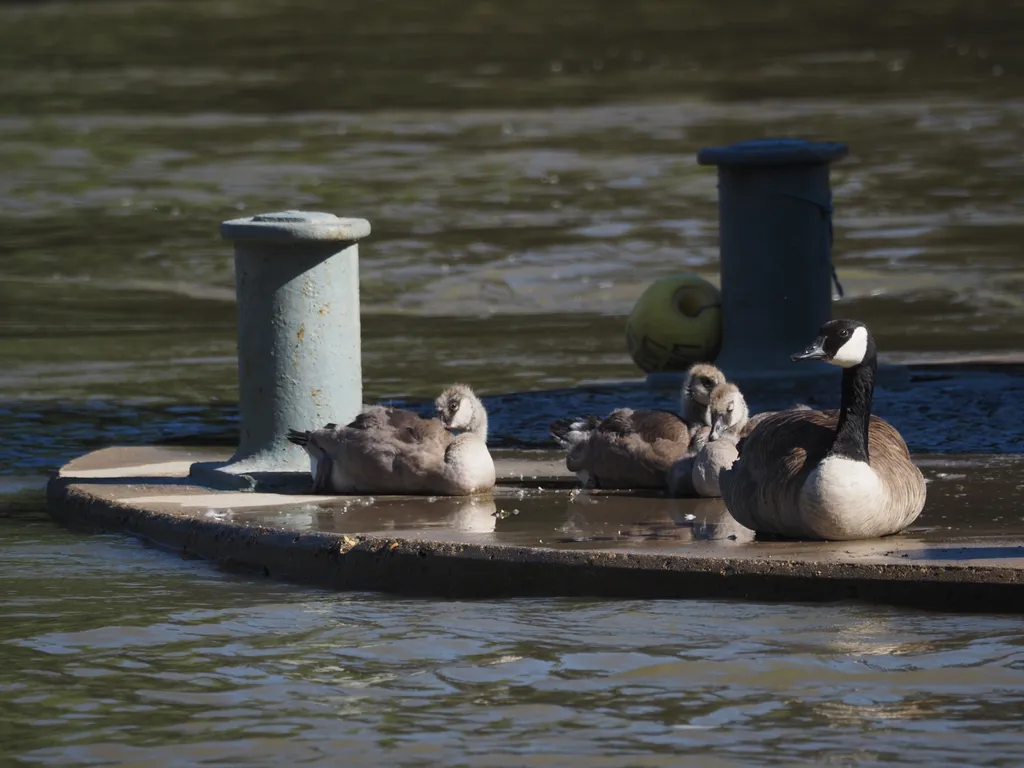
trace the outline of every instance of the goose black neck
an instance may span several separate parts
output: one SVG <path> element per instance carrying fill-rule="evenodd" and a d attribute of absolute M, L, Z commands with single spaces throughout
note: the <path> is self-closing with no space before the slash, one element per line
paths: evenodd
<path fill-rule="evenodd" d="M 860 364 L 843 370 L 842 385 L 841 408 L 834 440 L 829 455 L 865 462 L 869 462 L 868 445 L 868 434 L 877 366 L 877 359 L 873 349 Z"/>

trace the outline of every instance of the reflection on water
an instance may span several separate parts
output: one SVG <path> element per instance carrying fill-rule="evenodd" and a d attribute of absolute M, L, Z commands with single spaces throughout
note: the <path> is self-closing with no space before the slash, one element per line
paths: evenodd
<path fill-rule="evenodd" d="M 639 546 L 659 542 L 681 545 L 697 541 L 735 544 L 753 541 L 753 532 L 736 523 L 719 499 L 680 499 L 638 495 L 630 492 L 612 493 L 504 487 L 498 486 L 492 494 L 466 497 L 434 497 L 424 496 L 336 497 L 304 503 L 296 495 L 278 503 L 254 506 L 245 493 L 220 494 L 215 498 L 203 495 L 167 495 L 138 497 L 134 501 L 160 509 L 208 510 L 201 513 L 213 519 L 261 527 L 413 538 L 426 535 L 434 539 L 525 545 L 551 545 L 574 544 Z"/>
<path fill-rule="evenodd" d="M 1019 3 L 893 1 L 882 11 L 854 3 L 727 3 L 592 0 L 493 2 L 157 1 L 0 4 L 0 470 L 0 708 L 0 763 L 15 754 L 44 764 L 231 763 L 293 762 L 503 764 L 1005 764 L 1018 760 L 1022 661 L 1018 620 L 924 616 L 864 608 L 546 601 L 465 604 L 329 595 L 237 579 L 118 539 L 75 536 L 54 528 L 40 512 L 41 473 L 74 454 L 110 443 L 222 439 L 235 425 L 234 311 L 230 248 L 216 237 L 219 220 L 294 206 L 367 217 L 375 231 L 361 246 L 366 397 L 427 396 L 452 379 L 466 379 L 488 394 L 636 376 L 623 344 L 623 316 L 649 280 L 684 268 L 714 278 L 717 252 L 715 177 L 693 160 L 700 146 L 780 134 L 849 141 L 851 156 L 835 168 L 836 262 L 848 296 L 835 309 L 871 322 L 884 354 L 1019 349 L 1023 343 L 1018 223 L 1022 212 L 1024 9 Z M 1014 382 L 983 378 L 912 384 L 929 390 L 914 403 L 883 392 L 877 402 L 928 451 L 1016 450 Z M 583 501 L 564 502 L 552 538 L 692 536 L 742 546 L 713 514 L 663 507 L 624 526 Z M 951 504 L 923 522 L 938 529 L 959 508 L 982 531 L 993 511 L 1017 507 L 1021 484 L 993 470 L 988 496 L 957 499 L 957 474 L 990 471 L 935 467 Z M 444 510 L 444 524 L 483 538 L 538 522 L 539 506 L 497 497 Z M 564 397 L 490 400 L 499 439 L 536 445 Z M 574 403 L 605 411 L 615 398 L 655 398 L 636 390 L 581 394 Z M 953 403 L 967 425 L 936 436 Z M 323 512 L 298 509 L 295 525 Z"/>
<path fill-rule="evenodd" d="M 497 486 L 491 493 L 464 497 L 408 496 L 321 496 L 309 494 L 255 496 L 244 492 L 198 493 L 176 488 L 179 479 L 170 478 L 163 484 L 152 478 L 132 498 L 134 504 L 163 512 L 181 513 L 248 526 L 256 530 L 281 530 L 406 539 L 426 538 L 484 545 L 538 546 L 579 549 L 642 549 L 705 556 L 856 559 L 905 564 L 918 560 L 970 560 L 974 564 L 1007 566 L 1023 564 L 1019 510 L 1024 500 L 1024 456 L 916 456 L 929 490 L 925 509 L 905 533 L 892 538 L 824 543 L 795 542 L 764 535 L 757 536 L 734 520 L 720 498 L 666 498 L 661 492 L 585 490 L 536 480 Z M 112 479 L 106 472 L 95 480 L 88 470 L 72 470 L 73 476 L 87 488 L 91 482 L 106 483 Z M 503 457 L 513 461 L 524 458 L 521 452 L 505 451 Z"/>

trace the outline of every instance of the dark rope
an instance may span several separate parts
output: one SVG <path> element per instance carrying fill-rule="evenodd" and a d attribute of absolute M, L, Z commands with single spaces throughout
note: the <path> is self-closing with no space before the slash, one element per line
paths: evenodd
<path fill-rule="evenodd" d="M 844 291 L 840 281 L 833 261 L 831 257 L 834 238 L 832 213 L 833 209 L 830 198 L 823 203 L 818 201 L 788 192 L 783 192 L 776 190 L 766 190 L 772 194 L 789 197 L 815 206 L 827 220 L 828 230 L 827 256 L 832 276 L 839 298 L 844 298 Z"/>

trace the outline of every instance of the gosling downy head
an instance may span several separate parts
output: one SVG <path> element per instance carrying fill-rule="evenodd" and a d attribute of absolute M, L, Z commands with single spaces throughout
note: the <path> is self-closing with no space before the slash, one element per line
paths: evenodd
<path fill-rule="evenodd" d="M 792 361 L 813 360 L 822 361 L 843 368 L 855 367 L 876 356 L 876 351 L 874 341 L 866 326 L 859 321 L 848 319 L 836 319 L 828 322 L 821 326 L 818 337 L 802 352 L 791 355 Z"/>
<path fill-rule="evenodd" d="M 707 406 L 710 402 L 711 395 L 715 387 L 726 382 L 725 375 L 716 366 L 706 363 L 695 363 L 688 371 L 683 383 L 682 394 L 684 401 L 688 398 L 699 404 Z"/>
<path fill-rule="evenodd" d="M 714 441 L 726 433 L 733 433 L 737 435 L 749 418 L 749 409 L 741 392 L 736 384 L 727 382 L 716 386 L 711 395 L 709 406 L 709 412 L 711 419 L 711 431 L 707 440 Z"/>
<path fill-rule="evenodd" d="M 435 401 L 436 414 L 446 428 L 458 430 L 468 430 L 474 432 L 486 431 L 487 417 L 483 404 L 468 385 L 462 384 L 455 384 L 446 388 Z"/>

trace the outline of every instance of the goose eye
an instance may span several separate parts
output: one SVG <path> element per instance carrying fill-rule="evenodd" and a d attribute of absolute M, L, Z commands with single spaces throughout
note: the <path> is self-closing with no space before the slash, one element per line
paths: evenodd
<path fill-rule="evenodd" d="M 839 334 L 841 338 L 847 338 L 850 334 L 849 330 L 847 329 L 844 329 L 840 330 Z"/>
<path fill-rule="evenodd" d="M 707 388 L 711 388 L 713 383 L 711 379 L 707 377 L 702 377 L 700 380 L 702 385 Z"/>
<path fill-rule="evenodd" d="M 734 404 L 730 403 L 727 408 L 727 412 L 729 412 L 730 413 L 734 411 Z"/>

